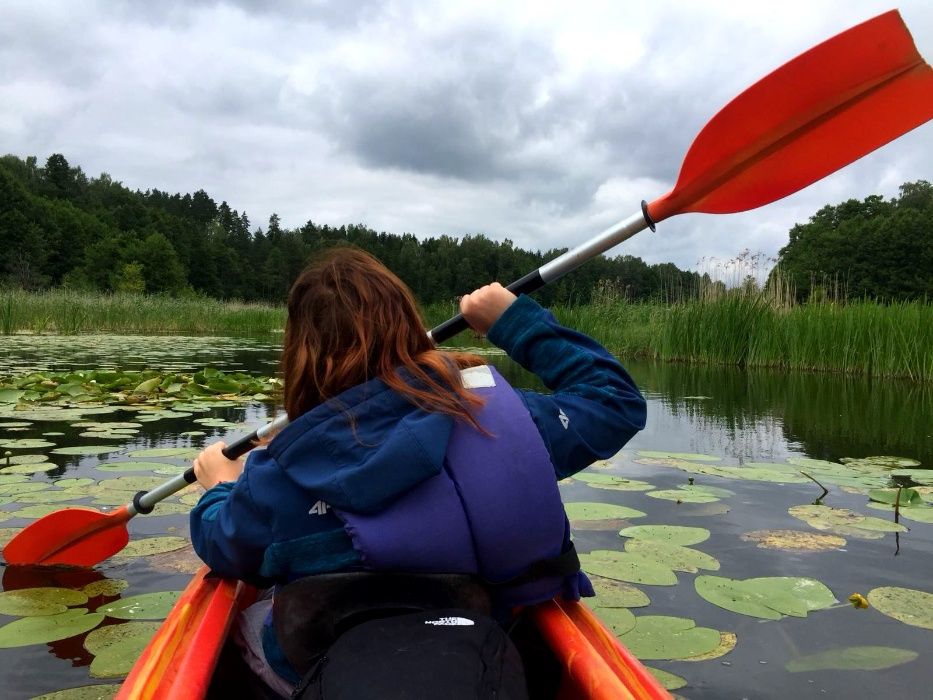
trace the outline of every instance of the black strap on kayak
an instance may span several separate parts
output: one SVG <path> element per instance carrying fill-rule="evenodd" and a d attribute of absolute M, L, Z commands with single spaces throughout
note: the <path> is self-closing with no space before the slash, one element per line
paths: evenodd
<path fill-rule="evenodd" d="M 533 563 L 522 573 L 504 581 L 495 582 L 484 580 L 484 584 L 492 588 L 511 587 L 521 585 L 549 577 L 565 577 L 575 574 L 581 570 L 581 566 L 578 554 L 572 541 L 567 550 L 556 556 L 540 560 Z"/>

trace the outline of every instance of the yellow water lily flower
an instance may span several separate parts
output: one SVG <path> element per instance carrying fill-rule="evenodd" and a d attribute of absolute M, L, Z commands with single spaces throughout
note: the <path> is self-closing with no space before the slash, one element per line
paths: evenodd
<path fill-rule="evenodd" d="M 859 593 L 854 593 L 847 598 L 852 603 L 855 608 L 859 608 L 863 609 L 869 607 L 869 602 L 864 596 Z"/>

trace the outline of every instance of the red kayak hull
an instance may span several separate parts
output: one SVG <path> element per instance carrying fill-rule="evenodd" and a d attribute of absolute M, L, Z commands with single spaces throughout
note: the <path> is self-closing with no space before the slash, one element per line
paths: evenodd
<path fill-rule="evenodd" d="M 244 583 L 209 576 L 207 567 L 202 567 L 183 592 L 173 609 L 136 663 L 116 696 L 117 700 L 193 700 L 206 697 L 222 650 L 238 613 L 255 600 L 255 590 Z M 578 602 L 556 601 L 534 606 L 531 615 L 538 629 L 561 663 L 562 673 L 559 697 L 566 700 L 670 700 L 671 696 L 645 668 L 612 634 L 586 606 Z"/>

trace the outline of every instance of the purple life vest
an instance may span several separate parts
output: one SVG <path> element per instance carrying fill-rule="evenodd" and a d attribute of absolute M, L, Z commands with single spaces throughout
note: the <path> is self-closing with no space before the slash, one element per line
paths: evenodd
<path fill-rule="evenodd" d="M 389 571 L 466 573 L 477 574 L 490 583 L 506 582 L 525 573 L 533 563 L 556 557 L 570 546 L 569 529 L 550 456 L 532 418 L 518 394 L 492 366 L 467 370 L 465 376 L 478 377 L 473 389 L 486 403 L 475 415 L 489 436 L 458 420 L 453 426 L 443 472 L 422 482 L 377 514 L 361 514 L 335 509 L 367 569 Z M 591 584 L 582 572 L 566 576 L 547 576 L 513 586 L 496 587 L 496 600 L 501 605 L 529 605 L 558 596 L 576 601 L 581 595 L 594 595 Z"/>

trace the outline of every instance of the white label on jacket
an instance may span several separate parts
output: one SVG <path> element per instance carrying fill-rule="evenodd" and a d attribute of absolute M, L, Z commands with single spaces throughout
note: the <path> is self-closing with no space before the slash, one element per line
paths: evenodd
<path fill-rule="evenodd" d="M 482 365 L 461 370 L 461 377 L 465 388 L 470 389 L 492 387 L 496 386 L 495 380 L 489 367 Z"/>
<path fill-rule="evenodd" d="M 312 506 L 308 513 L 310 515 L 326 515 L 328 510 L 331 507 L 323 501 L 319 500 Z"/>
<path fill-rule="evenodd" d="M 428 620 L 423 624 L 438 626 L 472 626 L 475 624 L 473 620 L 461 617 L 443 617 L 436 620 Z"/>
<path fill-rule="evenodd" d="M 562 409 L 559 409 L 558 417 L 564 429 L 567 430 L 569 425 L 570 420 L 568 416 L 567 416 Z"/>

